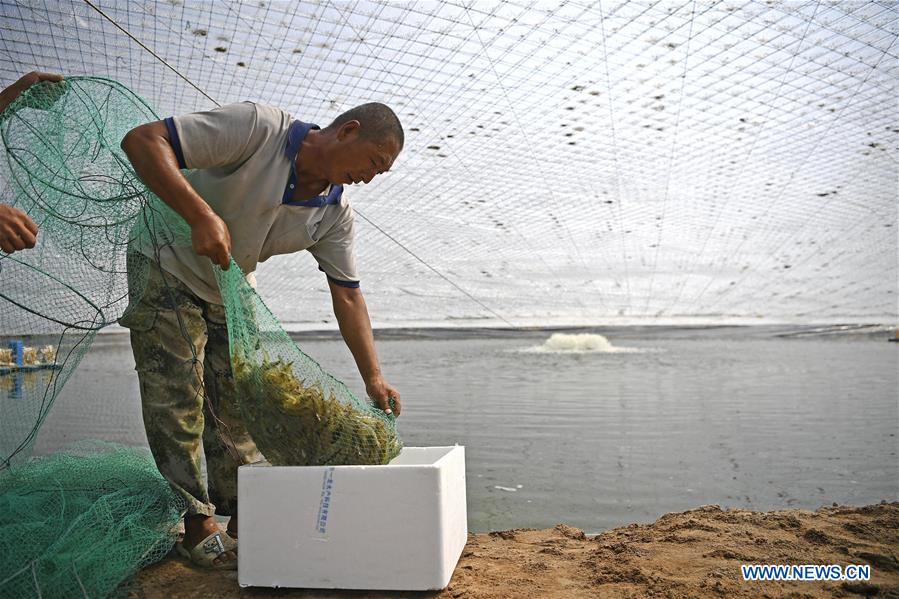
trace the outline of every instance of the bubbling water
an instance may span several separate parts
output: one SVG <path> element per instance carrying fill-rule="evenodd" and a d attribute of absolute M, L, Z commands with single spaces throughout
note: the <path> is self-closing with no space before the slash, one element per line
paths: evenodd
<path fill-rule="evenodd" d="M 613 346 L 604 335 L 584 333 L 576 334 L 553 333 L 542 345 L 530 348 L 526 351 L 541 353 L 638 353 L 645 351 L 638 348 Z"/>

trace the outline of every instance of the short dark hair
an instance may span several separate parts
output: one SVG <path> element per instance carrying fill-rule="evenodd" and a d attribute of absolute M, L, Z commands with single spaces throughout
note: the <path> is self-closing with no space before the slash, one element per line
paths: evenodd
<path fill-rule="evenodd" d="M 401 123 L 393 110 L 384 104 L 376 102 L 370 102 L 351 109 L 338 116 L 331 124 L 327 126 L 325 130 L 333 130 L 337 129 L 349 121 L 356 120 L 360 122 L 360 139 L 379 141 L 389 138 L 395 138 L 402 150 L 404 143 L 404 133 Z"/>

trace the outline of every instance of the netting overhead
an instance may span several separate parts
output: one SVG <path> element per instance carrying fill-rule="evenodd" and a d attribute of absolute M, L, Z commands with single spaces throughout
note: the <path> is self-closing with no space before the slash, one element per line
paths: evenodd
<path fill-rule="evenodd" d="M 111 77 L 129 86 L 165 116 L 247 99 L 277 105 L 301 119 L 324 125 L 341 111 L 365 101 L 383 101 L 396 109 L 406 129 L 406 147 L 390 173 L 346 192 L 357 211 L 359 265 L 368 305 L 377 324 L 419 321 L 513 323 L 693 317 L 825 321 L 894 321 L 897 317 L 897 21 L 899 6 L 885 2 L 367 2 L 25 2 L 0 6 L 0 76 L 6 83 L 33 69 Z M 273 258 L 258 273 L 260 291 L 279 318 L 311 326 L 332 320 L 325 281 L 308 255 Z"/>

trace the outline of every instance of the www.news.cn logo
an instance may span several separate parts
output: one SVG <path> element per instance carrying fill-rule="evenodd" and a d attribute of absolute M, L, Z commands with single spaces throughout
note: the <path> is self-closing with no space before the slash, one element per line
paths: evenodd
<path fill-rule="evenodd" d="M 747 581 L 864 581 L 870 580 L 870 565 L 848 565 L 844 567 L 836 564 L 826 565 L 816 565 L 812 564 L 800 565 L 768 564 L 762 565 L 741 565 L 743 579 Z"/>

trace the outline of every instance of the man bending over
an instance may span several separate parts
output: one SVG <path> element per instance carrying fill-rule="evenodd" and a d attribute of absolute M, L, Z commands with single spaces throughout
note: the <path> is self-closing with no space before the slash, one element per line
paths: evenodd
<path fill-rule="evenodd" d="M 404 145 L 403 129 L 393 110 L 382 104 L 368 103 L 347 111 L 324 128 L 298 120 L 277 108 L 246 102 L 140 125 L 125 136 L 121 145 L 139 176 L 154 193 L 184 218 L 190 227 L 192 246 L 149 247 L 137 245 L 128 254 L 129 273 L 148 273 L 144 291 L 132 290 L 132 302 L 119 323 L 129 329 L 139 382 L 144 423 L 149 443 L 160 472 L 188 502 L 182 551 L 197 565 L 225 569 L 236 569 L 237 467 L 263 458 L 236 414 L 224 311 L 212 264 L 227 268 L 231 256 L 246 274 L 271 256 L 309 250 L 326 276 L 337 321 L 371 398 L 386 412 L 393 397 L 395 415 L 400 415 L 400 394 L 382 375 L 355 265 L 353 211 L 343 196 L 344 186 L 369 181 L 389 169 Z M 227 533 L 218 531 L 213 514 L 231 515 Z M 201 476 L 201 442 L 207 460 L 208 486 Z"/>

